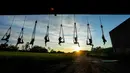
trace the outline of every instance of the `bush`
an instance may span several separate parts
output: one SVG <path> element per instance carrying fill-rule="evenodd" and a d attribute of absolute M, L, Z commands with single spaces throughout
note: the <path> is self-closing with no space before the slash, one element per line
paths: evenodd
<path fill-rule="evenodd" d="M 8 45 L 8 50 L 11 51 L 18 51 L 18 47 L 14 46 L 15 45 L 10 45 L 9 47 Z"/>
<path fill-rule="evenodd" d="M 19 48 L 13 45 L 8 46 L 8 44 L 1 44 L 0 46 L 0 50 L 3 51 L 17 51 L 18 49 Z"/>
<path fill-rule="evenodd" d="M 39 46 L 35 46 L 31 48 L 30 51 L 33 52 L 40 52 L 47 53 L 49 51 L 44 47 Z"/>
<path fill-rule="evenodd" d="M 63 53 L 65 52 L 59 51 L 56 52 L 59 53 Z"/>

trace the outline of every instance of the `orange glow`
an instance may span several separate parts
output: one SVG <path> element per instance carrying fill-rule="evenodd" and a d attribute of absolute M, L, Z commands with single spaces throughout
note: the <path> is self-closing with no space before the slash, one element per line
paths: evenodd
<path fill-rule="evenodd" d="M 53 8 L 49 9 L 52 11 L 55 9 Z"/>
<path fill-rule="evenodd" d="M 80 47 L 74 47 L 74 51 L 78 52 L 82 49 Z"/>

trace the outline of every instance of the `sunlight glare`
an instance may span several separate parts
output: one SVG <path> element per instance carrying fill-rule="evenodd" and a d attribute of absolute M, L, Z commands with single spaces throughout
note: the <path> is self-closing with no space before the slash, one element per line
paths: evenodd
<path fill-rule="evenodd" d="M 79 52 L 81 50 L 80 47 L 74 47 L 74 51 Z"/>

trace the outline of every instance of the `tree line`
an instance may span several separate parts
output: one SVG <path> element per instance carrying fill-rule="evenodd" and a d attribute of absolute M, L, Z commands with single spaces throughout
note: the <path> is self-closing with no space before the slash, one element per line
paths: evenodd
<path fill-rule="evenodd" d="M 14 45 L 0 44 L 0 51 L 14 51 L 27 52 L 32 52 L 45 53 L 65 53 L 62 51 L 57 51 L 49 47 L 47 48 L 41 46 L 35 45 L 34 46 L 30 48 L 28 43 L 24 44 L 26 45 L 22 45 L 21 50 L 18 49 L 20 48 Z"/>

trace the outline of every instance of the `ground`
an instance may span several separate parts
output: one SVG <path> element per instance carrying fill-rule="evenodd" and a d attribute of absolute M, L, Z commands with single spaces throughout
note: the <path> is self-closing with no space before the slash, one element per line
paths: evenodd
<path fill-rule="evenodd" d="M 127 71 L 129 71 L 129 67 L 128 63 L 121 63 L 114 61 L 116 62 L 103 62 L 103 60 L 98 58 L 94 58 L 84 55 L 82 55 L 78 54 L 74 56 L 74 54 L 72 57 L 72 54 L 46 54 L 30 53 L 20 53 L 0 52 L 0 70 L 2 73 L 13 72 L 35 72 L 40 73 L 38 72 L 49 73 L 123 73 Z M 30 57 L 25 57 L 25 55 L 32 56 L 33 54 L 33 58 L 35 55 L 35 59 L 33 59 Z M 16 54 L 20 56 L 16 58 Z M 41 56 L 40 58 L 38 57 Z M 9 57 L 6 57 L 7 56 Z"/>

